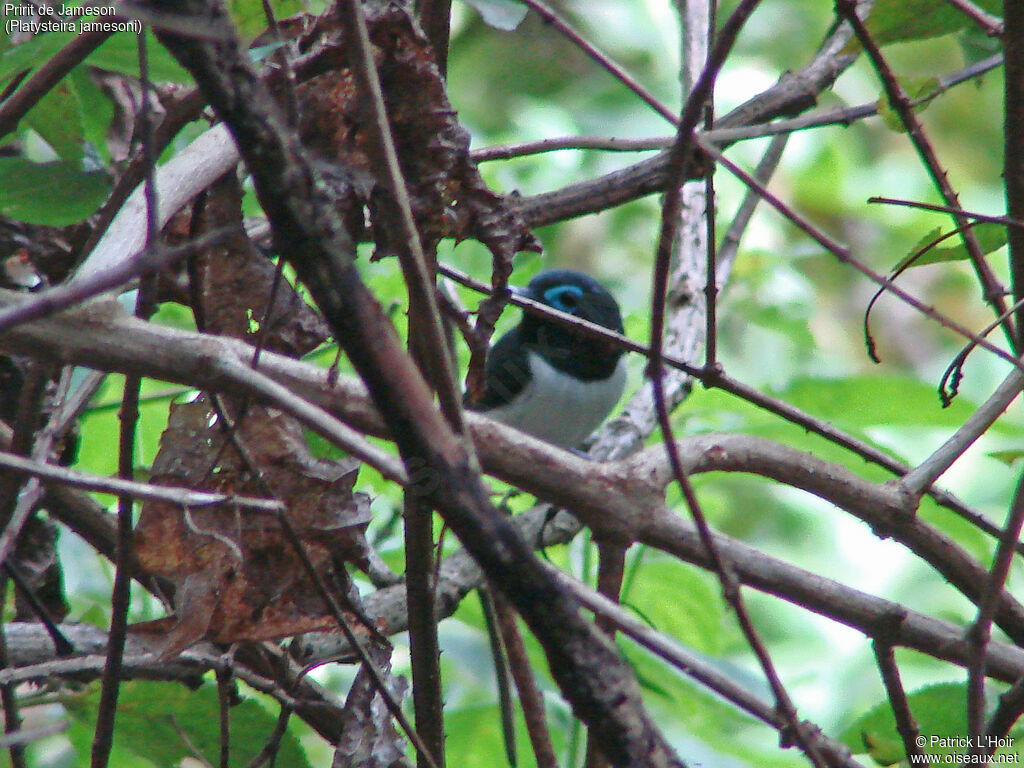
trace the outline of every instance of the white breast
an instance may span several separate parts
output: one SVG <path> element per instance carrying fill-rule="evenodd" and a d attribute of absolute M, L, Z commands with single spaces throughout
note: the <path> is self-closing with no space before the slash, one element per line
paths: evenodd
<path fill-rule="evenodd" d="M 553 444 L 569 448 L 578 446 L 604 421 L 623 394 L 626 377 L 625 357 L 621 358 L 614 372 L 608 379 L 581 383 L 550 365 L 531 350 L 528 354 L 532 375 L 530 381 L 511 403 L 486 411 L 489 417 Z"/>

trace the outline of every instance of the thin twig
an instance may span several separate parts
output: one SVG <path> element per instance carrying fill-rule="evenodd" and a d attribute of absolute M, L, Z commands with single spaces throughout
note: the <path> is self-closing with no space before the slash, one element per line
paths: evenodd
<path fill-rule="evenodd" d="M 623 633 L 683 673 L 724 698 L 738 708 L 764 723 L 782 732 L 788 727 L 788 723 L 773 704 L 752 693 L 749 687 L 725 675 L 719 666 L 709 662 L 669 637 L 630 615 L 623 608 L 569 575 L 555 571 L 560 580 L 586 607 L 615 625 Z M 822 751 L 829 755 L 831 765 L 841 765 L 850 768 L 860 768 L 860 764 L 851 759 L 847 748 L 818 732 L 814 737 Z"/>
<path fill-rule="evenodd" d="M 836 0 L 836 8 L 839 15 L 849 23 L 872 63 L 885 89 L 890 105 L 899 117 L 921 160 L 947 205 L 959 208 L 959 198 L 949 181 L 948 176 L 914 112 L 914 105 L 886 61 L 879 47 L 858 14 L 856 0 Z M 1004 291 L 996 276 L 985 260 L 981 247 L 973 231 L 967 227 L 963 232 L 963 242 L 982 289 L 985 299 L 992 307 L 995 315 L 1000 316 L 1005 313 Z M 1011 346 L 1017 344 L 1012 324 L 1008 321 L 1003 326 Z M 954 216 L 958 228 L 964 228 L 969 223 L 964 217 Z"/>
<path fill-rule="evenodd" d="M 0 451 L 0 466 L 15 473 L 36 477 L 49 482 L 94 492 L 125 496 L 144 501 L 157 501 L 197 508 L 227 504 L 274 513 L 281 508 L 280 503 L 272 500 L 203 491 L 198 492 L 186 487 L 159 486 L 116 478 L 93 475 L 62 467 L 41 463 Z"/>
<path fill-rule="evenodd" d="M 738 251 L 740 240 L 762 198 L 754 190 L 748 189 L 719 246 L 719 262 L 731 263 Z M 772 140 L 754 171 L 753 177 L 763 185 L 767 185 L 777 168 L 789 139 L 788 135 L 779 135 Z M 722 278 L 720 273 L 716 278 L 720 283 Z M 721 273 L 721 267 L 716 271 Z"/>
<path fill-rule="evenodd" d="M 668 180 L 663 205 L 655 266 L 651 318 L 651 352 L 646 371 L 653 388 L 654 398 L 668 460 L 722 587 L 724 599 L 733 609 L 747 642 L 757 657 L 772 689 L 777 707 L 787 723 L 782 743 L 795 741 L 815 766 L 822 768 L 826 763 L 817 746 L 810 737 L 778 675 L 770 655 L 749 617 L 731 566 L 720 553 L 683 465 L 674 438 L 663 387 L 664 366 L 661 359 L 670 262 L 682 205 L 682 192 L 680 184 L 684 177 L 691 148 L 696 138 L 693 133 L 705 103 L 710 96 L 716 76 L 745 21 L 759 4 L 758 0 L 741 1 L 722 27 L 702 73 L 696 81 L 679 118 L 676 140 L 669 152 Z"/>
<path fill-rule="evenodd" d="M 615 152 L 633 152 L 663 149 L 671 145 L 672 137 L 662 137 L 633 139 L 593 136 L 567 136 L 491 146 L 471 151 L 470 155 L 472 162 L 481 163 L 508 159 L 557 151 L 579 149 L 596 149 Z"/>
<path fill-rule="evenodd" d="M 565 136 L 484 147 L 471 151 L 471 159 L 477 163 L 511 159 L 548 152 L 578 149 L 593 149 L 614 152 L 636 152 L 664 149 L 672 145 L 673 137 L 625 138 L 594 136 Z M 861 119 L 878 114 L 878 101 L 863 104 L 817 111 L 798 117 L 740 127 L 714 128 L 698 133 L 703 140 L 721 147 L 737 142 L 836 125 L 847 126 Z M 975 78 L 999 66 L 1002 62 L 1002 54 L 997 54 L 941 78 L 934 90 L 911 101 L 915 107 L 933 100 L 954 86 Z M 924 208 L 968 215 L 972 214 L 942 206 L 914 204 Z M 867 202 L 885 202 L 900 203 L 885 198 L 872 198 Z"/>
<path fill-rule="evenodd" d="M 536 679 L 511 605 L 501 592 L 493 592 L 497 619 L 511 673 L 515 682 L 528 734 L 538 768 L 559 768 L 547 724 L 543 696 L 537 685 Z"/>
<path fill-rule="evenodd" d="M 274 728 L 260 752 L 250 761 L 246 768 L 259 768 L 275 760 L 284 736 L 287 731 L 287 726 L 293 710 L 290 706 L 282 704 L 280 712 Z"/>
<path fill-rule="evenodd" d="M 2 707 L 4 724 L 3 725 L 4 734 L 8 739 L 6 746 L 11 768 L 26 768 L 25 748 L 22 742 L 13 738 L 12 734 L 20 732 L 23 723 L 15 685 L 9 681 L 0 681 L 0 707 Z M 0 631 L 0 661 L 5 669 L 10 667 L 10 661 L 5 634 Z M 7 579 L 4 575 L 0 575 L 0 617 L 3 613 L 3 608 L 7 602 Z"/>
<path fill-rule="evenodd" d="M 510 768 L 518 768 L 514 705 L 511 672 L 503 634 L 499 625 L 495 595 L 500 595 L 499 591 L 491 589 L 489 585 L 483 584 L 477 591 L 489 641 L 492 665 L 494 669 L 498 698 L 498 704 L 506 759 Z M 514 618 L 514 612 L 506 602 L 505 607 Z"/>
<path fill-rule="evenodd" d="M 433 759 L 442 767 L 445 763 L 445 743 L 443 697 L 438 620 L 435 607 L 435 585 L 432 578 L 434 567 L 433 511 L 414 490 L 406 488 L 404 494 L 403 513 L 407 594 L 409 623 L 410 663 L 413 681 L 413 701 L 416 728 Z M 426 758 L 418 754 L 418 768 L 427 768 Z"/>
<path fill-rule="evenodd" d="M 393 219 L 400 229 L 393 237 L 410 298 L 410 311 L 416 313 L 416 325 L 423 334 L 427 348 L 436 351 L 426 372 L 438 396 L 442 412 L 457 434 L 465 430 L 462 409 L 462 401 L 447 347 L 436 296 L 435 282 L 429 270 L 412 210 L 411 202 L 391 131 L 363 9 L 358 0 L 342 0 L 339 7 L 353 38 L 346 47 L 352 68 L 364 97 L 369 101 L 373 122 L 372 151 L 381 170 L 379 178 L 394 203 L 397 215 Z"/>
<path fill-rule="evenodd" d="M 756 189 L 761 197 L 793 224 L 821 245 L 843 263 L 853 267 L 879 286 L 883 286 L 892 294 L 922 314 L 934 320 L 948 329 L 976 343 L 983 348 L 1024 371 L 1024 363 L 1009 353 L 981 337 L 960 324 L 917 299 L 887 278 L 855 258 L 849 249 L 839 244 L 812 224 L 761 184 L 749 174 L 727 158 L 713 146 L 702 141 L 698 137 L 697 142 L 703 151 L 751 188 Z"/>
<path fill-rule="evenodd" d="M 523 0 L 524 4 L 531 8 L 547 23 L 572 42 L 613 76 L 639 97 L 673 126 L 676 122 L 676 114 L 662 103 L 619 65 L 601 51 L 555 12 L 540 0 Z"/>
<path fill-rule="evenodd" d="M 111 618 L 108 649 L 103 674 L 91 755 L 91 768 L 106 768 L 111 754 L 121 679 L 131 597 L 131 575 L 132 545 L 134 536 L 133 499 L 126 495 L 120 495 L 117 504 L 118 535 L 115 562 L 115 575 L 111 599 Z M 159 233 L 159 203 L 155 178 L 156 156 L 153 145 L 153 120 L 150 100 L 149 61 L 146 37 L 144 33 L 137 38 L 137 51 L 140 70 L 141 92 L 140 116 L 143 154 L 148 161 L 144 192 L 146 204 L 146 253 L 157 248 Z M 118 447 L 118 476 L 129 483 L 134 479 L 135 465 L 136 431 L 139 423 L 139 398 L 142 380 L 138 374 L 126 376 L 120 419 Z M 147 276 L 142 282 L 136 299 L 135 316 L 147 319 L 155 312 L 155 281 Z"/>
<path fill-rule="evenodd" d="M 960 380 L 963 375 L 962 369 L 969 355 L 978 346 L 972 341 L 968 341 L 963 347 L 952 359 L 943 372 L 938 385 L 938 393 L 944 407 L 948 406 L 958 393 Z M 1024 297 L 1009 307 L 1004 315 L 993 320 L 984 328 L 977 334 L 983 338 L 1000 326 L 1006 316 L 1010 316 L 1024 307 Z"/>
<path fill-rule="evenodd" d="M 923 246 L 919 248 L 908 258 L 901 260 L 897 267 L 891 271 L 888 277 L 893 283 L 909 269 L 917 264 L 921 258 L 945 241 L 962 233 L 962 228 L 958 227 L 932 239 Z M 882 362 L 877 353 L 877 348 L 870 330 L 870 319 L 872 311 L 877 302 L 886 292 L 886 286 L 880 286 L 868 302 L 864 312 L 863 321 L 864 336 L 868 355 L 874 363 Z M 972 227 L 979 222 L 973 221 L 965 224 L 964 228 Z M 986 336 L 983 332 L 980 336 Z"/>
<path fill-rule="evenodd" d="M 219 768 L 230 768 L 230 712 L 232 693 L 232 682 L 233 678 L 229 667 L 225 666 L 217 669 L 215 677 L 217 689 L 219 736 Z M 224 655 L 230 657 L 231 653 L 230 648 Z"/>
<path fill-rule="evenodd" d="M 370 656 L 367 650 L 351 628 L 334 594 L 326 585 L 310 559 L 306 550 L 288 518 L 285 514 L 280 514 L 278 518 L 289 544 L 298 556 L 318 595 L 328 609 L 350 646 L 354 650 L 369 673 L 376 689 L 384 701 L 389 711 L 419 753 L 424 755 L 425 762 L 432 768 L 439 768 L 432 755 L 402 711 L 401 706 L 387 685 L 382 672 Z"/>
<path fill-rule="evenodd" d="M 1005 60 L 1004 83 L 1004 108 L 1003 175 L 1008 216 L 1012 219 L 1024 221 L 1024 139 L 1022 135 L 1024 115 L 1024 2 L 1020 0 L 1005 0 L 1003 7 L 1005 30 L 1003 45 Z M 1012 226 L 1007 232 L 1011 281 L 1014 299 L 1018 301 L 1024 298 L 1024 229 Z M 1024 308 L 1017 312 L 1015 322 L 1020 343 L 1024 343 Z"/>
<path fill-rule="evenodd" d="M 19 394 L 12 443 L 12 449 L 21 454 L 29 454 L 28 446 L 31 445 L 31 458 L 19 460 L 39 463 L 50 461 L 56 434 L 52 427 L 53 419 L 52 413 L 46 427 L 36 435 L 39 416 L 43 408 L 44 391 L 47 381 L 46 366 L 39 362 L 33 362 Z M 0 563 L 6 562 L 13 554 L 18 538 L 43 491 L 40 484 L 34 477 L 23 485 L 14 477 L 0 478 L 0 513 L 5 516 L 3 529 L 0 533 Z M 66 388 L 68 379 L 65 375 L 63 382 Z"/>
<path fill-rule="evenodd" d="M 193 742 L 185 729 L 179 724 L 177 719 L 174 714 L 167 714 L 166 717 L 176 734 L 193 758 L 204 768 L 215 768 Z"/>
<path fill-rule="evenodd" d="M 1006 216 L 990 215 L 946 205 L 933 204 L 917 201 L 883 197 L 870 197 L 866 202 L 908 207 L 931 211 L 948 213 L 982 222 L 993 223 L 1011 227 L 1024 228 L 1024 223 Z"/>
<path fill-rule="evenodd" d="M 969 417 L 946 442 L 900 480 L 902 486 L 918 496 L 931 486 L 977 439 L 983 435 L 1016 398 L 1024 387 L 1024 373 L 1014 368 L 1007 376 L 991 396 L 980 406 Z"/>
<path fill-rule="evenodd" d="M 75 652 L 74 646 L 63 634 L 50 614 L 46 606 L 42 603 L 24 577 L 23 578 L 15 565 L 9 562 L 4 562 L 2 567 L 5 575 L 10 578 L 47 632 L 58 656 L 68 656 Z M 0 656 L 6 665 L 6 650 Z M 0 632 L 0 644 L 4 640 Z"/>
<path fill-rule="evenodd" d="M 910 765 L 928 765 L 918 741 L 920 731 L 911 711 L 892 646 L 876 638 L 872 644 L 877 663 L 895 719 L 897 730 L 902 739 L 905 753 Z"/>

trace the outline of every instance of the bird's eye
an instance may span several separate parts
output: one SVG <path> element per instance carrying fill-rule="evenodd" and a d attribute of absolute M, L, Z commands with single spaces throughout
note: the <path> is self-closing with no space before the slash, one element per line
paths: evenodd
<path fill-rule="evenodd" d="M 563 312 L 574 313 L 578 306 L 582 295 L 581 289 L 575 286 L 560 286 L 544 292 L 544 299 L 551 306 Z"/>

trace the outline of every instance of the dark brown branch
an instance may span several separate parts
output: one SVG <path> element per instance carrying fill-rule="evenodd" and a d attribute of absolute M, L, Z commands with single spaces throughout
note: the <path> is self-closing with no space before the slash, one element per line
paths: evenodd
<path fill-rule="evenodd" d="M 127 495 L 120 495 L 117 506 L 118 533 L 115 561 L 115 575 L 111 599 L 110 639 L 103 673 L 91 754 L 91 768 L 106 768 L 111 753 L 120 687 L 131 597 L 131 566 L 134 531 L 134 499 Z M 157 158 L 153 144 L 153 120 L 150 100 L 148 70 L 148 53 L 145 34 L 138 37 L 138 53 L 141 79 L 142 99 L 140 107 L 142 154 L 146 162 L 144 196 L 146 203 L 146 250 L 155 249 L 159 240 L 158 199 L 155 182 L 155 170 Z M 139 421 L 139 400 L 142 381 L 138 375 L 128 375 L 125 381 L 121 409 L 118 442 L 118 477 L 128 482 L 134 480 L 136 432 Z M 156 309 L 153 299 L 155 284 L 151 277 L 145 277 L 142 282 L 136 301 L 135 316 L 147 320 Z"/>
<path fill-rule="evenodd" d="M 11 768 L 25 768 L 26 764 L 24 745 L 13 737 L 21 730 L 23 723 L 15 685 L 10 682 L 0 682 L 0 703 L 3 713 L 5 738 L 10 739 L 7 748 Z M 0 637 L 0 660 L 6 669 L 11 665 L 10 656 L 5 635 Z M 7 600 L 7 579 L 6 574 L 0 574 L 0 598 L 5 604 Z"/>
<path fill-rule="evenodd" d="M 551 740 L 545 713 L 545 708 L 542 694 L 538 686 L 511 606 L 501 593 L 495 593 L 495 599 L 497 620 L 510 668 L 519 696 L 520 703 L 534 755 L 538 768 L 558 768 L 558 763 Z"/>
<path fill-rule="evenodd" d="M 464 431 L 461 401 L 446 343 L 437 302 L 434 276 L 428 268 L 422 241 L 413 216 L 407 185 L 399 163 L 362 7 L 356 0 L 345 0 L 337 5 L 347 24 L 350 42 L 346 47 L 350 66 L 372 115 L 371 159 L 380 170 L 378 179 L 391 198 L 389 206 L 382 206 L 382 218 L 395 234 L 393 241 L 409 293 L 409 341 L 416 363 L 438 395 L 442 411 L 454 431 Z M 410 591 L 410 644 L 412 659 L 414 709 L 418 736 L 424 743 L 417 753 L 418 768 L 444 767 L 444 730 L 439 647 L 430 580 L 433 558 L 432 509 L 416 492 L 407 492 L 405 499 L 406 576 Z M 444 35 L 439 19 L 432 19 L 434 35 Z"/>
<path fill-rule="evenodd" d="M 235 394 L 252 395 L 252 380 L 240 374 L 253 351 L 241 342 L 151 326 L 117 314 L 91 311 L 73 314 L 74 320 L 55 318 L 19 327 L 4 338 L 4 345 L 11 349 L 124 372 L 139 372 L 152 377 Z M 877 486 L 806 454 L 777 446 L 756 462 L 751 455 L 726 453 L 736 470 L 762 472 L 786 484 L 814 482 L 813 486 L 802 486 L 851 511 L 857 510 L 881 535 L 893 536 L 937 566 L 959 588 L 975 595 L 987 572 L 945 536 L 911 514 L 916 507 L 915 494 L 901 495 L 898 485 Z M 611 496 L 598 490 L 592 493 L 595 465 L 500 427 L 482 417 L 468 414 L 483 467 L 501 478 L 555 503 L 596 512 L 588 521 L 594 528 L 632 541 L 637 533 L 629 520 L 640 499 Z M 327 408 L 357 428 L 381 435 L 385 429 L 361 386 L 343 378 L 329 384 L 324 370 L 266 352 L 260 368 L 299 394 Z M 1000 622 L 1009 633 L 1024 636 L 1024 611 L 1011 600 L 1000 612 Z M 708 450 L 723 440 L 744 442 L 752 439 L 737 435 L 692 439 L 692 451 Z M 800 471 L 795 478 L 783 465 L 820 467 L 824 474 Z M 615 465 L 608 465 L 609 477 L 618 477 Z M 22 298 L 16 294 L 0 293 L 0 297 Z"/>
<path fill-rule="evenodd" d="M 826 766 L 825 759 L 800 719 L 767 649 L 748 613 L 731 565 L 718 549 L 698 499 L 682 463 L 674 437 L 664 390 L 664 365 L 662 359 L 668 284 L 674 243 L 677 236 L 683 200 L 682 188 L 689 156 L 695 141 L 693 132 L 711 95 L 716 77 L 746 20 L 759 4 L 759 0 L 741 1 L 720 30 L 703 70 L 695 83 L 679 118 L 676 140 L 669 151 L 668 184 L 663 201 L 652 291 L 650 358 L 645 372 L 652 384 L 659 425 L 664 438 L 667 457 L 675 481 L 679 486 L 721 586 L 724 599 L 732 607 L 745 639 L 757 658 L 772 690 L 778 710 L 786 721 L 782 745 L 797 744 L 815 766 Z M 713 273 L 709 280 L 714 283 Z"/>
<path fill-rule="evenodd" d="M 895 718 L 897 730 L 903 742 L 905 753 L 911 765 L 926 765 L 927 763 L 918 741 L 920 731 L 912 714 L 896 661 L 892 646 L 879 639 L 875 639 L 872 646 Z"/>
<path fill-rule="evenodd" d="M 416 0 L 415 9 L 421 26 L 431 45 L 438 68 L 442 75 L 446 74 L 449 49 L 451 6 L 450 0 Z"/>
<path fill-rule="evenodd" d="M 413 684 L 412 690 L 416 728 L 426 747 L 439 766 L 445 765 L 443 702 L 437 615 L 435 609 L 433 574 L 434 562 L 433 512 L 416 494 L 406 493 L 404 501 L 404 529 L 406 578 L 409 621 L 410 657 Z M 426 768 L 425 760 L 420 755 L 417 768 Z"/>

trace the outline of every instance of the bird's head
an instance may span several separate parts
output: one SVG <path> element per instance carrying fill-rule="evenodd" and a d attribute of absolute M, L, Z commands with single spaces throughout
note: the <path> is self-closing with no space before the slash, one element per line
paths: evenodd
<path fill-rule="evenodd" d="M 538 302 L 617 332 L 624 332 L 619 306 L 613 296 L 597 281 L 588 275 L 572 270 L 557 269 L 544 271 L 535 276 L 525 289 L 514 289 L 517 293 Z M 523 318 L 524 325 L 545 323 L 542 318 L 532 317 L 528 314 Z"/>

